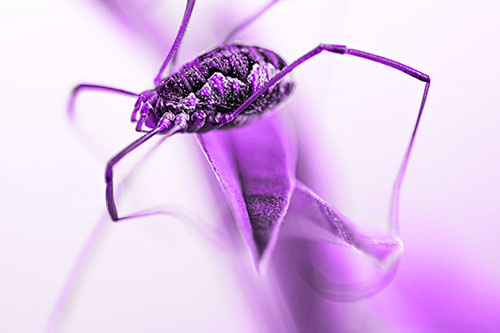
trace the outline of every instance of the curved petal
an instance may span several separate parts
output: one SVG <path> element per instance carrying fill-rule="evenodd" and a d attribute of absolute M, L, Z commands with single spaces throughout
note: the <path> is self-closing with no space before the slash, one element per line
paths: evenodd
<path fill-rule="evenodd" d="M 280 234 L 280 241 L 292 241 L 291 253 L 279 252 L 277 260 L 280 266 L 284 266 L 285 275 L 289 277 L 295 273 L 320 295 L 325 298 L 337 301 L 356 301 L 374 295 L 386 287 L 392 280 L 397 270 L 399 259 L 403 251 L 403 245 L 394 229 L 390 229 L 386 232 L 377 234 L 372 233 L 368 234 L 361 231 L 345 216 L 321 198 L 312 190 L 297 179 L 296 187 L 292 197 L 288 213 L 282 226 Z M 342 245 L 355 251 L 344 251 L 340 248 L 328 244 Z M 367 259 L 371 259 L 376 265 L 371 265 Z M 350 276 L 345 281 L 344 275 Z"/>
<path fill-rule="evenodd" d="M 296 154 L 293 142 L 279 117 L 275 115 L 261 120 L 251 125 L 229 131 L 221 131 L 204 134 L 199 136 L 200 143 L 209 162 L 219 181 L 232 210 L 241 233 L 243 237 L 249 246 L 254 258 L 258 263 L 262 263 L 273 250 L 281 222 L 287 211 L 295 184 L 295 170 Z"/>
<path fill-rule="evenodd" d="M 287 238 L 295 238 L 316 241 L 324 241 L 347 246 L 363 253 L 374 260 L 377 264 L 383 268 L 388 268 L 399 258 L 403 250 L 403 244 L 398 235 L 397 231 L 389 229 L 387 234 L 373 235 L 369 236 L 361 232 L 350 220 L 334 207 L 329 204 L 321 198 L 312 190 L 306 185 L 299 181 L 297 181 L 290 208 L 290 216 L 294 219 L 283 227 L 282 237 Z"/>

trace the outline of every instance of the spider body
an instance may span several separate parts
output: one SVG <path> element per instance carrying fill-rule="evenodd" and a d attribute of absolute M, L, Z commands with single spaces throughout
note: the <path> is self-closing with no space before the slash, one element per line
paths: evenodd
<path fill-rule="evenodd" d="M 279 0 L 272 0 L 264 8 L 232 30 L 220 46 L 199 56 L 164 78 L 165 69 L 170 65 L 175 69 L 175 59 L 194 7 L 195 0 L 187 0 L 186 10 L 176 37 L 154 81 L 154 88 L 139 94 L 126 90 L 102 85 L 82 83 L 73 89 L 68 109 L 68 115 L 72 117 L 74 100 L 81 89 L 88 89 L 106 91 L 138 98 L 132 114 L 132 121 L 137 123 L 136 130 L 145 134 L 130 144 L 109 160 L 105 172 L 107 208 L 113 221 L 121 219 L 118 215 L 113 192 L 113 167 L 125 156 L 156 135 L 161 133 L 167 137 L 180 132 L 192 132 L 201 133 L 220 128 L 232 128 L 251 122 L 280 104 L 291 94 L 294 84 L 289 75 L 294 69 L 323 52 L 328 53 L 355 56 L 393 68 L 426 83 L 415 128 L 397 180 L 399 183 L 402 178 L 419 121 L 424 107 L 430 85 L 430 76 L 397 61 L 374 54 L 334 44 L 320 44 L 288 65 L 273 51 L 259 47 L 230 42 L 233 36 L 252 22 Z M 144 126 L 150 129 L 145 131 Z"/>
<path fill-rule="evenodd" d="M 137 130 L 141 131 L 143 124 L 152 129 L 156 127 L 161 118 L 168 112 L 174 117 L 181 113 L 187 115 L 187 126 L 181 131 L 188 132 L 206 132 L 216 128 L 230 128 L 246 124 L 258 118 L 265 112 L 273 109 L 291 94 L 294 84 L 290 78 L 286 76 L 251 103 L 246 109 L 229 122 L 227 117 L 253 94 L 279 72 L 287 66 L 286 62 L 273 51 L 259 47 L 240 44 L 225 44 L 199 56 L 159 82 L 153 90 L 146 91 L 139 96 L 133 116 L 134 121 L 138 111 L 141 115 L 137 125 Z"/>

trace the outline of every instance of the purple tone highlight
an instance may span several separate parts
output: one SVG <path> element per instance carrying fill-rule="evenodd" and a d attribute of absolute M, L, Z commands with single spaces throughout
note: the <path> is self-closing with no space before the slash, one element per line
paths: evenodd
<path fill-rule="evenodd" d="M 122 89 L 101 85 L 83 83 L 78 85 L 72 89 L 71 95 L 68 101 L 67 110 L 67 114 L 69 118 L 74 118 L 74 108 L 76 99 L 82 91 L 87 90 L 93 90 L 102 91 L 120 94 L 127 96 L 138 97 L 139 94 Z"/>

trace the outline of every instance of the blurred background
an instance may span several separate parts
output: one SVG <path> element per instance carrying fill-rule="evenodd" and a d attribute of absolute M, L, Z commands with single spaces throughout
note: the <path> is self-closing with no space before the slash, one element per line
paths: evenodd
<path fill-rule="evenodd" d="M 170 45 L 162 41 L 174 38 L 186 3 L 181 0 L 129 2 L 152 19 L 147 22 L 125 20 L 129 14 L 100 1 L 46 1 L 1 2 L 0 9 L 0 41 L 0 92 L 3 105 L 0 175 L 0 332 L 35 332 L 45 330 L 69 275 L 89 237 L 94 234 L 92 246 L 54 327 L 59 332 L 118 331 L 168 331 L 253 332 L 268 329 L 265 317 L 275 316 L 295 327 L 296 315 L 282 304 L 271 283 L 264 288 L 252 268 L 245 246 L 212 239 L 220 230 L 219 220 L 228 218 L 226 203 L 213 194 L 214 180 L 193 136 L 177 136 L 166 141 L 134 176 L 120 198 L 119 207 L 124 213 L 164 203 L 190 217 L 157 217 L 113 225 L 105 213 L 103 172 L 106 161 L 138 136 L 129 121 L 134 99 L 100 92 L 83 93 L 77 103 L 75 123 L 69 123 L 64 112 L 71 87 L 80 82 L 95 82 L 139 92 L 148 89 Z M 342 44 L 400 61 L 432 76 L 431 89 L 401 194 L 400 229 L 406 247 L 394 282 L 377 296 L 359 302 L 344 303 L 316 300 L 305 315 L 321 331 L 423 332 L 494 331 L 498 326 L 500 268 L 497 261 L 500 214 L 499 99 L 500 85 L 498 4 L 494 1 L 444 1 L 438 2 L 282 0 L 236 39 L 272 49 L 290 62 L 320 43 Z M 300 152 L 298 167 L 305 182 L 360 225 L 385 225 L 391 187 L 415 120 L 424 84 L 391 69 L 353 57 L 322 54 L 293 73 L 297 84 L 295 94 L 281 110 L 293 120 Z M 180 64 L 215 46 L 231 28 L 268 1 L 205 0 L 197 3 L 180 52 Z M 141 152 L 117 168 L 119 180 L 145 153 Z M 269 306 L 259 303 L 262 298 L 272 303 L 283 313 L 265 313 Z M 250 301 L 252 289 L 260 296 Z"/>

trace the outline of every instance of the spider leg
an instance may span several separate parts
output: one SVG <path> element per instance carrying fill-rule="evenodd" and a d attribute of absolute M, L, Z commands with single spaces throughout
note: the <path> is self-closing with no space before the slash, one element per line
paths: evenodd
<path fill-rule="evenodd" d="M 280 0 L 271 0 L 271 1 L 251 16 L 247 18 L 241 23 L 230 31 L 224 39 L 220 44 L 225 44 L 234 38 L 235 35 L 252 23 L 269 9 L 276 3 Z M 171 75 L 175 70 L 177 61 L 178 51 L 177 49 L 172 56 L 170 61 L 170 65 L 169 72 Z M 166 63 L 165 67 L 168 65 Z"/>
<path fill-rule="evenodd" d="M 71 92 L 70 97 L 68 101 L 67 108 L 67 115 L 71 120 L 74 115 L 74 107 L 76 99 L 82 90 L 98 90 L 120 94 L 128 96 L 138 97 L 139 94 L 125 90 L 120 88 L 116 88 L 107 86 L 94 84 L 83 83 L 74 87 Z"/>
<path fill-rule="evenodd" d="M 173 74 L 176 69 L 178 56 L 178 52 L 176 52 L 172 57 L 171 61 L 170 62 L 169 70 L 169 74 Z"/>
<path fill-rule="evenodd" d="M 411 137 L 394 183 L 391 198 L 391 202 L 389 214 L 389 218 L 394 227 L 397 228 L 397 223 L 399 195 L 401 184 L 405 174 L 410 155 L 424 108 L 430 86 L 431 79 L 428 75 L 401 63 L 381 56 L 358 50 L 348 48 L 342 45 L 325 44 L 321 44 L 316 47 L 286 67 L 265 84 L 224 120 L 221 126 L 231 122 L 238 115 L 243 111 L 262 94 L 275 84 L 286 75 L 303 63 L 324 51 L 340 54 L 346 54 L 356 56 L 388 66 L 398 70 L 419 80 L 425 82 L 425 86 L 418 113 L 416 122 Z"/>
<path fill-rule="evenodd" d="M 222 44 L 226 44 L 233 39 L 235 35 L 252 23 L 269 9 L 280 0 L 272 0 L 259 10 L 249 17 L 247 18 L 242 22 L 230 31 L 221 43 Z"/>
<path fill-rule="evenodd" d="M 287 66 L 266 83 L 253 94 L 228 117 L 224 122 L 225 125 L 230 122 L 260 96 L 286 75 L 288 74 L 301 64 L 317 55 L 323 51 L 341 54 L 347 54 L 371 60 L 396 69 L 421 81 L 426 82 L 426 85 L 420 108 L 419 117 L 423 109 L 430 83 L 430 77 L 427 75 L 399 62 L 373 54 L 353 49 L 350 49 L 343 45 L 321 44 L 316 47 Z"/>
<path fill-rule="evenodd" d="M 159 133 L 170 136 L 186 128 L 188 122 L 188 118 L 187 114 L 182 113 L 175 116 L 171 113 L 165 113 L 155 128 L 133 142 L 126 147 L 108 161 L 105 172 L 106 190 L 106 202 L 109 213 L 113 221 L 117 221 L 124 218 L 119 218 L 114 198 L 113 185 L 113 168 L 121 159 L 141 145 Z"/>
<path fill-rule="evenodd" d="M 188 0 L 186 6 L 186 7 L 182 21 L 176 37 L 169 52 L 162 65 L 157 75 L 154 80 L 154 84 L 156 85 L 162 80 L 162 76 L 167 66 L 172 58 L 176 59 L 175 58 L 181 43 L 183 37 L 190 19 L 195 2 L 195 0 Z"/>

